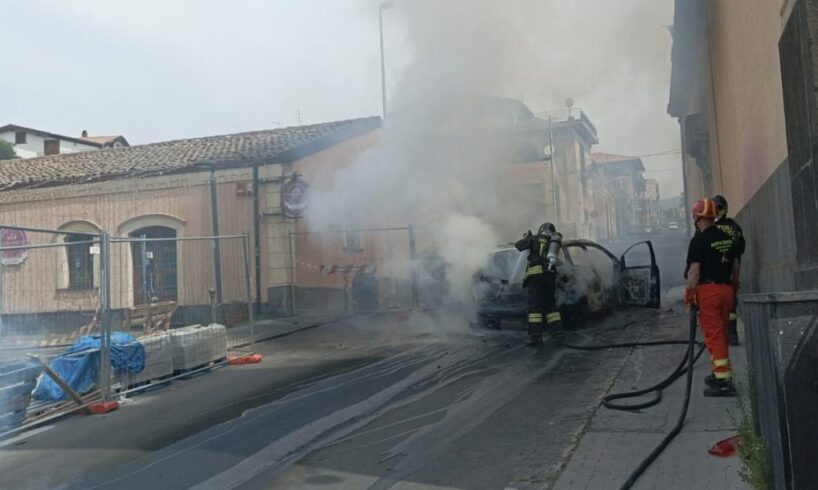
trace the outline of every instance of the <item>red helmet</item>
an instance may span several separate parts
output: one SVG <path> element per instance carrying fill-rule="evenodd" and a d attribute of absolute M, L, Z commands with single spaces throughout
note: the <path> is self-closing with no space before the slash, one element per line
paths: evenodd
<path fill-rule="evenodd" d="M 692 214 L 694 221 L 702 218 L 711 219 L 715 219 L 717 216 L 716 206 L 715 202 L 711 199 L 706 198 L 696 202 L 692 209 Z"/>

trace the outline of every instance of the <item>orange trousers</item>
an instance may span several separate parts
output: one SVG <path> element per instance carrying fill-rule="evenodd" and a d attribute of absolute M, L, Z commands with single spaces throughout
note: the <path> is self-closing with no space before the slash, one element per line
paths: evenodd
<path fill-rule="evenodd" d="M 713 373 L 716 378 L 727 380 L 731 379 L 732 375 L 729 357 L 728 342 L 728 331 L 730 320 L 730 315 L 735 305 L 735 294 L 731 285 L 705 284 L 697 286 L 696 295 L 699 309 L 698 318 L 704 335 L 705 343 L 710 354 L 713 365 Z"/>

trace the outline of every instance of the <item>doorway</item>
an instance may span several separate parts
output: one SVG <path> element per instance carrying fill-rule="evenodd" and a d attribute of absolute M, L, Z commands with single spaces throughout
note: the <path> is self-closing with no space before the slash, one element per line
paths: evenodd
<path fill-rule="evenodd" d="M 177 301 L 178 286 L 177 281 L 177 253 L 176 230 L 163 226 L 149 226 L 135 230 L 128 235 L 133 238 L 148 238 L 145 242 L 139 241 L 131 243 L 131 253 L 133 260 L 133 281 L 134 305 L 147 304 L 153 301 Z"/>

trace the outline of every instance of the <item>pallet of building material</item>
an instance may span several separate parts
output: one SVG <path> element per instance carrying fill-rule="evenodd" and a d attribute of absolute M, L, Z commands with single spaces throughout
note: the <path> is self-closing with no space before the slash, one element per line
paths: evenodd
<path fill-rule="evenodd" d="M 130 388 L 142 385 L 150 381 L 163 379 L 173 375 L 174 370 L 173 357 L 173 351 L 171 337 L 167 332 L 162 331 L 137 338 L 137 341 L 143 345 L 145 353 L 145 367 L 140 373 L 129 373 L 125 375 L 121 385 Z"/>
<path fill-rule="evenodd" d="M 179 373 L 194 370 L 225 359 L 227 355 L 227 335 L 225 325 L 212 324 L 207 326 L 195 325 L 169 331 L 171 339 L 174 372 Z"/>

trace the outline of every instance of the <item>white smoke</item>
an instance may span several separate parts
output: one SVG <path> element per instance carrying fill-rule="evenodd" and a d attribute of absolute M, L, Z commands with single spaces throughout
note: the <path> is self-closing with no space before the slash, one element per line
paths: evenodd
<path fill-rule="evenodd" d="M 447 216 L 442 226 L 440 240 L 438 244 L 441 253 L 447 260 L 450 266 L 448 277 L 453 292 L 461 302 L 467 302 L 471 296 L 471 279 L 475 271 L 484 266 L 487 258 L 487 250 L 491 250 L 499 241 L 499 237 L 493 228 L 476 217 L 454 213 Z"/>
<path fill-rule="evenodd" d="M 663 29 L 658 18 L 669 9 L 667 3 L 650 0 L 599 1 L 515 0 L 416 0 L 399 2 L 385 14 L 395 52 L 407 53 L 400 68 L 390 70 L 390 113 L 381 134 L 380 144 L 334 178 L 333 186 L 316 194 L 307 221 L 315 229 L 364 225 L 368 227 L 418 225 L 418 251 L 436 250 L 450 266 L 448 273 L 453 293 L 461 299 L 468 297 L 471 274 L 484 263 L 488 255 L 500 242 L 509 242 L 544 221 L 557 221 L 531 209 L 530 203 L 520 203 L 516 189 L 504 187 L 503 169 L 521 159 L 514 151 L 520 144 L 514 132 L 520 117 L 531 117 L 523 105 L 496 96 L 521 100 L 541 111 L 561 107 L 566 97 L 602 102 L 597 94 L 606 94 L 601 106 L 585 107 L 592 117 L 601 116 L 621 121 L 627 108 L 617 105 L 609 90 L 604 89 L 627 74 L 637 92 L 642 84 L 656 82 L 654 64 L 667 59 L 666 45 L 646 50 L 636 25 L 653 31 Z M 619 57 L 604 54 L 614 49 L 634 53 Z M 646 91 L 631 95 L 644 101 Z M 664 86 L 659 91 L 665 98 Z M 630 116 L 626 121 L 633 128 Z"/>

